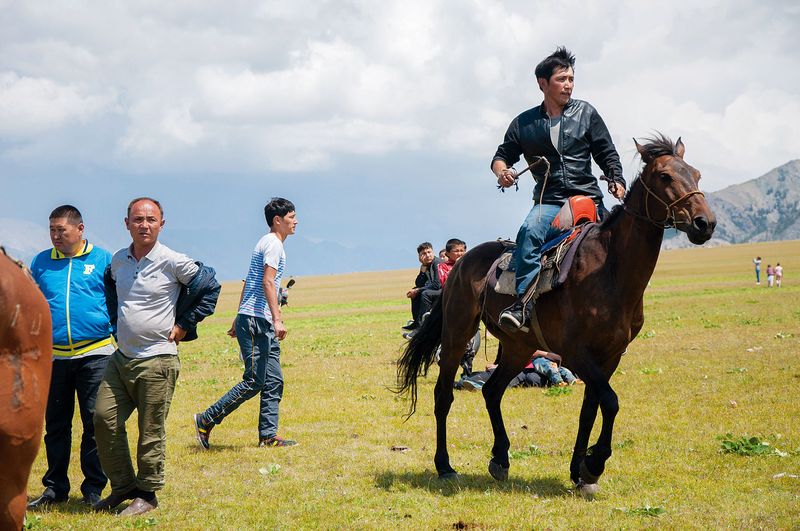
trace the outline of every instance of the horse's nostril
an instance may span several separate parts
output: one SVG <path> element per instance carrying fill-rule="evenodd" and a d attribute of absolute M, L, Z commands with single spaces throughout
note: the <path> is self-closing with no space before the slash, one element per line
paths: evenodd
<path fill-rule="evenodd" d="M 708 223 L 705 217 L 701 216 L 693 218 L 693 224 L 696 229 L 701 232 L 705 232 L 708 227 Z"/>

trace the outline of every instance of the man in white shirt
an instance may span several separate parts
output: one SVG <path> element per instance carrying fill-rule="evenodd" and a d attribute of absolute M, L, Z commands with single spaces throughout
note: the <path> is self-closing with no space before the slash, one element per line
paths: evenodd
<path fill-rule="evenodd" d="M 297 222 L 294 204 L 287 200 L 275 197 L 263 209 L 270 232 L 259 240 L 251 256 L 249 270 L 243 287 L 238 313 L 228 334 L 238 339 L 245 368 L 241 382 L 232 387 L 225 395 L 203 412 L 194 415 L 194 422 L 198 441 L 203 448 L 209 449 L 209 437 L 211 429 L 250 398 L 260 395 L 259 446 L 272 447 L 284 447 L 297 445 L 296 441 L 277 436 L 279 404 L 283 393 L 283 378 L 280 363 L 280 341 L 286 337 L 287 331 L 281 317 L 278 295 L 286 261 L 283 243 L 287 237 L 295 233 Z"/>
<path fill-rule="evenodd" d="M 112 493 L 93 507 L 96 511 L 112 510 L 124 501 L 133 500 L 121 515 L 138 515 L 155 509 L 158 505 L 155 492 L 163 488 L 166 439 L 165 424 L 180 369 L 177 344 L 186 334 L 187 330 L 176 324 L 176 307 L 182 286 L 190 284 L 200 267 L 190 258 L 158 242 L 158 236 L 164 225 L 163 210 L 158 201 L 147 197 L 134 199 L 129 205 L 125 224 L 132 237 L 132 244 L 113 254 L 109 273 L 116 286 L 118 351 L 112 354 L 98 392 L 95 417 L 95 433 L 101 465 L 111 483 Z M 139 437 L 137 451 L 138 475 L 134 470 L 129 450 L 125 423 L 135 409 L 138 413 Z"/>

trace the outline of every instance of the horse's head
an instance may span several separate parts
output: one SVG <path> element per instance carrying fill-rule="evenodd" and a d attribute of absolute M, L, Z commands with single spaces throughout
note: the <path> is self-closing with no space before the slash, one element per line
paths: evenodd
<path fill-rule="evenodd" d="M 643 195 L 639 199 L 639 214 L 657 225 L 664 227 L 672 226 L 686 233 L 692 243 L 698 245 L 703 244 L 711 238 L 716 224 L 716 219 L 698 185 L 700 178 L 700 172 L 685 162 L 683 158 L 685 147 L 680 138 L 674 145 L 668 138 L 660 134 L 641 145 L 634 139 L 638 151 L 645 165 L 639 177 Z"/>

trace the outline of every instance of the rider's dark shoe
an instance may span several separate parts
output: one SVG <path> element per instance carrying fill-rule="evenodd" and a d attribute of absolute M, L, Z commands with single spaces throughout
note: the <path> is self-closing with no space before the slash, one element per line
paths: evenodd
<path fill-rule="evenodd" d="M 406 325 L 402 327 L 403 330 L 410 331 L 415 329 L 419 326 L 417 322 L 412 320 L 413 321 L 409 321 Z"/>
<path fill-rule="evenodd" d="M 528 317 L 523 304 L 518 300 L 511 306 L 505 309 L 499 316 L 499 324 L 503 327 L 510 329 L 517 330 L 524 328 Z"/>

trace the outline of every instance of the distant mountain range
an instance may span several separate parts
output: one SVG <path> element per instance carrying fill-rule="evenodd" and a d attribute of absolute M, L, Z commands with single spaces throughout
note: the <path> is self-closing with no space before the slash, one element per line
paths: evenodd
<path fill-rule="evenodd" d="M 717 218 L 716 232 L 706 246 L 712 246 L 775 240 L 800 239 L 800 160 L 793 160 L 755 179 L 705 195 Z M 398 248 L 390 243 L 373 245 L 369 247 L 348 247 L 332 241 L 313 241 L 300 235 L 293 238 L 287 247 L 292 275 L 313 275 L 412 267 L 417 263 L 413 249 Z M 219 277 L 226 280 L 240 278 L 246 273 L 247 257 L 253 242 L 244 243 L 227 238 L 218 241 L 210 248 L 203 234 L 173 228 L 168 233 L 167 243 L 175 241 L 175 248 L 213 265 L 217 269 Z M 38 252 L 50 247 L 47 225 L 18 219 L 0 218 L 0 242 L 10 254 L 29 263 Z M 101 227 L 101 235 L 87 230 L 87 237 L 94 243 L 113 251 L 129 241 L 123 231 Z M 666 249 L 692 247 L 684 233 L 666 232 L 662 248 Z"/>
<path fill-rule="evenodd" d="M 800 159 L 788 162 L 755 179 L 706 194 L 709 204 L 717 219 L 717 226 L 713 237 L 705 246 L 711 246 L 779 240 L 800 239 Z M 666 235 L 662 247 L 666 249 L 688 247 L 692 245 L 683 233 Z"/>

